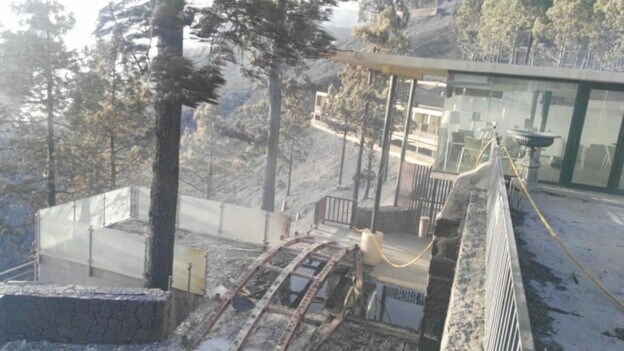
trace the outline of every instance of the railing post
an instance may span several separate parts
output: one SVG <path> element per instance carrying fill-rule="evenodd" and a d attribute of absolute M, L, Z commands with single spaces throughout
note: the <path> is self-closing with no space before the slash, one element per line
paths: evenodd
<path fill-rule="evenodd" d="M 41 252 L 41 235 L 40 214 L 38 210 L 35 214 L 35 234 L 36 256 L 35 279 L 37 282 L 39 279 L 40 274 L 39 270 L 41 257 L 40 258 Z"/>
<path fill-rule="evenodd" d="M 187 292 L 191 293 L 190 292 L 191 288 L 191 284 L 192 268 L 192 264 L 190 261 L 188 264 L 188 269 L 187 267 L 188 273 L 187 288 Z"/>
<path fill-rule="evenodd" d="M 92 278 L 92 258 L 93 238 L 93 234 L 94 230 L 92 225 L 90 225 L 89 230 L 89 239 L 88 258 L 88 276 Z"/>

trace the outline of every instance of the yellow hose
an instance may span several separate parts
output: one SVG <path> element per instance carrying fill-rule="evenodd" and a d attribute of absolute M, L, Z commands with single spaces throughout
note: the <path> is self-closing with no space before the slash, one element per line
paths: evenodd
<path fill-rule="evenodd" d="M 478 156 L 476 160 L 475 164 L 473 168 L 476 168 L 479 164 L 481 159 L 485 152 L 494 141 L 497 139 L 493 138 L 483 147 Z"/>
<path fill-rule="evenodd" d="M 383 252 L 381 247 L 374 235 L 373 234 L 372 238 L 384 261 L 390 265 L 395 268 L 404 268 L 409 266 L 417 262 L 433 245 L 433 241 L 430 242 L 427 247 L 414 258 L 410 261 L 406 263 L 401 264 L 392 262 Z M 354 228 L 356 231 L 360 232 L 364 231 L 362 229 Z"/>
<path fill-rule="evenodd" d="M 549 223 L 537 205 L 532 196 L 529 192 L 521 178 L 512 158 L 506 147 L 502 144 L 501 147 L 505 153 L 506 156 L 509 160 L 512 168 L 519 181 L 518 182 L 523 192 L 527 197 L 533 209 L 549 233 L 549 234 L 561 248 L 564 252 L 585 274 L 588 278 L 614 302 L 620 309 L 624 310 L 624 305 L 614 294 L 610 292 L 594 274 L 568 249 Z"/>

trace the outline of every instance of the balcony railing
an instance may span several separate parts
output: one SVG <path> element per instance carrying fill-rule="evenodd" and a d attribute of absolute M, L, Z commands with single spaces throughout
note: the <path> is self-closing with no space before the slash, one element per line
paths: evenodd
<path fill-rule="evenodd" d="M 314 221 L 314 225 L 318 226 L 320 224 L 328 222 L 349 225 L 349 227 L 353 227 L 357 205 L 354 200 L 328 196 L 326 196 L 316 203 L 315 208 Z"/>
<path fill-rule="evenodd" d="M 505 185 L 502 158 L 498 146 L 494 144 L 492 155 L 492 169 L 488 193 L 487 212 L 486 276 L 485 281 L 485 329 L 484 350 L 534 350 L 534 346 L 529 317 L 526 298 L 523 285 L 514 233 L 511 218 L 507 192 Z"/>

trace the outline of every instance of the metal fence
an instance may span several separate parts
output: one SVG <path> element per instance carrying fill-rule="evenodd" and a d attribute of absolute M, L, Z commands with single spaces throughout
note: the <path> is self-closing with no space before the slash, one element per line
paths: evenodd
<path fill-rule="evenodd" d="M 435 223 L 434 219 L 445 203 L 452 189 L 453 182 L 449 180 L 435 179 L 431 178 L 432 167 L 428 166 L 414 164 L 409 162 L 404 162 L 400 179 L 397 202 L 398 207 L 410 209 L 414 213 L 412 217 L 411 231 L 418 234 L 420 218 L 422 216 L 426 216 L 432 219 L 432 223 Z M 430 229 L 433 233 L 433 224 Z"/>
<path fill-rule="evenodd" d="M 512 225 L 507 192 L 505 185 L 501 154 L 498 146 L 493 145 L 492 169 L 488 193 L 487 214 L 486 274 L 485 289 L 485 331 L 484 350 L 534 350 L 534 346 L 529 317 L 520 268 L 517 249 Z"/>
<path fill-rule="evenodd" d="M 355 213 L 357 210 L 357 206 L 354 200 L 328 196 L 326 196 L 315 204 L 314 225 L 318 226 L 318 224 L 329 222 L 348 225 L 352 228 L 355 218 Z"/>

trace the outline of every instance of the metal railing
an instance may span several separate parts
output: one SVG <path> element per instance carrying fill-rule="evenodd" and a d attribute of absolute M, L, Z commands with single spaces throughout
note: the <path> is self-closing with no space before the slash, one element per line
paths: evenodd
<path fill-rule="evenodd" d="M 487 213 L 486 275 L 485 282 L 485 329 L 484 350 L 534 350 L 534 345 L 518 256 L 509 207 L 507 191 L 505 185 L 501 154 L 498 146 L 494 144 L 492 155 L 492 167 L 488 192 Z"/>
<path fill-rule="evenodd" d="M 0 273 L 0 283 L 17 280 L 24 281 L 31 281 L 36 280 L 37 268 L 37 260 L 33 260 L 1 272 Z"/>
<path fill-rule="evenodd" d="M 414 164 L 410 162 L 404 161 L 396 194 L 396 206 L 402 208 L 413 210 L 414 212 L 410 226 L 411 232 L 418 234 L 421 216 L 425 216 L 432 219 L 432 225 L 428 234 L 433 233 L 435 224 L 434 218 L 440 212 L 449 196 L 453 186 L 453 182 L 449 180 L 437 179 L 432 178 L 432 167 L 422 165 Z"/>
<path fill-rule="evenodd" d="M 322 223 L 329 222 L 348 225 L 353 228 L 357 206 L 354 200 L 329 196 L 327 196 L 316 203 L 315 208 L 314 221 L 314 225 L 317 226 Z"/>

